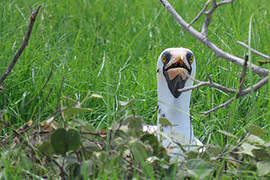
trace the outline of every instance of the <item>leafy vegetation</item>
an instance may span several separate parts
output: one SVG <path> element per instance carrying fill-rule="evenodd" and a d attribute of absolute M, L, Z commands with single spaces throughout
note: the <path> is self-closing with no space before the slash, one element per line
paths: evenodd
<path fill-rule="evenodd" d="M 193 151 L 186 153 L 182 163 L 171 162 L 155 136 L 141 132 L 142 122 L 154 124 L 156 120 L 156 85 L 155 76 L 156 60 L 159 54 L 164 48 L 176 46 L 188 47 L 194 52 L 197 64 L 197 79 L 206 79 L 207 74 L 211 74 L 214 81 L 230 87 L 237 87 L 239 80 L 239 68 L 215 57 L 212 52 L 179 28 L 173 18 L 167 14 L 158 1 L 123 1 L 101 0 L 87 1 L 81 0 L 75 1 L 61 0 L 56 2 L 5 0 L 0 2 L 0 74 L 4 71 L 20 43 L 25 31 L 30 9 L 41 3 L 42 7 L 36 23 L 28 46 L 8 78 L 3 84 L 3 89 L 0 93 L 0 116 L 2 128 L 1 135 L 1 178 L 16 179 L 29 178 L 40 179 L 44 176 L 54 179 L 59 177 L 116 179 L 123 178 L 154 179 L 159 178 L 170 179 L 174 177 L 188 177 L 192 179 L 215 178 L 229 179 L 234 178 L 244 179 L 249 178 L 269 178 L 270 161 L 269 152 L 269 123 L 270 118 L 269 85 L 257 92 L 236 101 L 227 108 L 205 116 L 198 113 L 226 101 L 228 95 L 206 87 L 193 91 L 191 109 L 195 134 L 206 144 L 206 151 L 201 153 Z M 251 15 L 253 17 L 251 46 L 266 53 L 270 49 L 269 12 L 268 0 L 236 1 L 232 5 L 221 7 L 213 19 L 209 34 L 210 38 L 224 49 L 242 57 L 246 50 L 241 48 L 236 44 L 236 40 L 246 41 L 248 36 L 248 26 Z M 199 11 L 205 1 L 201 0 L 192 2 L 179 0 L 172 2 L 181 15 L 191 21 Z M 248 72 L 246 87 L 260 78 Z M 249 59 L 256 64 L 260 58 L 254 55 Z M 194 26 L 200 25 L 200 19 Z M 123 100 L 130 103 L 118 103 Z M 269 69 L 269 65 L 263 66 Z"/>

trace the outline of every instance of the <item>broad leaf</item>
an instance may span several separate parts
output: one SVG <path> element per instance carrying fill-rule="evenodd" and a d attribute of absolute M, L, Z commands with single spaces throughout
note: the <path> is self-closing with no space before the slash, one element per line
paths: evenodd
<path fill-rule="evenodd" d="M 54 153 L 54 149 L 50 141 L 48 140 L 44 142 L 39 146 L 38 145 L 38 150 L 43 153 L 47 155 L 52 155 Z"/>
<path fill-rule="evenodd" d="M 257 171 L 259 176 L 263 176 L 269 174 L 270 172 L 270 162 L 269 160 L 267 161 L 263 161 L 257 162 L 256 167 L 257 165 Z"/>
<path fill-rule="evenodd" d="M 66 130 L 64 128 L 60 128 L 56 130 L 51 136 L 51 143 L 54 150 L 57 154 L 59 154 L 64 155 L 68 150 L 68 146 L 66 142 Z"/>
<path fill-rule="evenodd" d="M 210 163 L 200 159 L 191 159 L 193 160 L 189 160 L 186 164 L 186 167 L 189 174 L 190 174 L 196 178 L 201 179 L 203 179 L 210 175 L 210 174 L 212 171 L 212 167 Z"/>
<path fill-rule="evenodd" d="M 249 126 L 249 132 L 254 135 L 259 137 L 263 137 L 265 135 L 265 131 L 261 128 L 257 126 L 252 124 L 252 125 Z"/>
<path fill-rule="evenodd" d="M 241 146 L 241 150 L 237 153 L 241 153 L 249 155 L 253 157 L 254 157 L 254 154 L 252 152 L 253 150 L 258 149 L 260 149 L 256 146 L 252 145 L 248 143 L 246 143 L 244 142 Z"/>
<path fill-rule="evenodd" d="M 159 120 L 159 124 L 162 126 L 173 126 L 173 124 L 167 119 L 169 118 L 164 117 L 160 117 Z"/>
<path fill-rule="evenodd" d="M 58 128 L 51 136 L 51 143 L 54 150 L 57 154 L 59 154 L 64 155 L 66 152 L 76 150 L 79 148 L 80 144 L 80 135 L 77 131 L 70 129 L 72 130 L 67 131 L 63 128 Z"/>
<path fill-rule="evenodd" d="M 65 140 L 68 146 L 68 151 L 72 151 L 77 150 L 80 146 L 80 136 L 79 132 L 73 129 L 69 129 L 71 130 L 68 130 L 66 134 L 66 138 Z"/>

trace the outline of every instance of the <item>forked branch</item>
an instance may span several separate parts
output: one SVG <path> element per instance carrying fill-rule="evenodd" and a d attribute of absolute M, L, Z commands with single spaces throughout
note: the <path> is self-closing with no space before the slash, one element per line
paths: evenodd
<path fill-rule="evenodd" d="M 35 11 L 31 13 L 30 20 L 27 31 L 25 35 L 24 39 L 21 44 L 19 48 L 15 54 L 9 65 L 6 70 L 2 75 L 0 79 L 0 84 L 4 83 L 3 82 L 7 77 L 11 71 L 14 67 L 19 58 L 27 45 L 30 38 L 33 26 L 35 22 L 36 18 L 41 6 L 38 6 L 36 10 Z"/>
<path fill-rule="evenodd" d="M 212 78 L 207 82 L 202 81 L 194 80 L 197 84 L 191 87 L 180 89 L 177 91 L 182 92 L 189 91 L 198 88 L 202 86 L 207 86 L 218 89 L 224 92 L 229 93 L 235 94 L 236 95 L 224 103 L 208 111 L 202 112 L 203 114 L 207 114 L 216 110 L 220 108 L 225 107 L 230 104 L 234 100 L 240 97 L 248 94 L 252 91 L 255 91 L 259 89 L 268 82 L 269 76 L 269 70 L 258 66 L 247 61 L 249 60 L 247 54 L 244 59 L 240 58 L 222 50 L 215 44 L 208 39 L 207 34 L 209 25 L 211 21 L 212 16 L 215 10 L 219 7 L 223 5 L 230 4 L 234 2 L 234 0 L 226 0 L 218 2 L 215 0 L 207 0 L 204 6 L 197 16 L 192 20 L 190 24 L 187 23 L 175 10 L 167 0 L 159 0 L 168 11 L 175 19 L 183 29 L 187 31 L 194 37 L 200 41 L 209 48 L 214 51 L 217 56 L 222 58 L 242 67 L 242 70 L 239 82 L 239 86 L 238 89 L 234 89 L 226 87 L 212 81 Z M 251 67 L 251 70 L 255 73 L 265 78 L 248 88 L 243 89 L 243 85 L 245 78 L 247 67 Z M 191 25 L 199 19 L 204 13 L 205 19 L 200 32 L 193 28 Z M 237 43 L 249 49 L 254 53 L 264 58 L 268 59 L 270 57 L 266 55 L 249 47 L 241 42 Z M 211 7 L 207 12 L 206 10 L 210 3 L 211 1 Z"/>
<path fill-rule="evenodd" d="M 231 54 L 226 52 L 221 49 L 207 38 L 207 36 L 203 35 L 204 34 L 200 32 L 195 29 L 191 26 L 189 28 L 189 25 L 175 10 L 167 0 L 160 0 L 160 1 L 162 4 L 175 19 L 183 29 L 187 31 L 194 37 L 200 41 L 205 45 L 215 52 L 215 54 L 219 57 L 223 58 L 237 65 L 242 66 L 244 65 L 244 59 L 242 58 L 237 57 Z M 248 66 L 251 66 L 252 71 L 259 75 L 264 77 L 268 75 L 269 71 L 266 69 L 255 65 L 251 63 L 248 63 Z M 217 3 L 217 6 L 219 6 L 233 2 L 233 0 L 229 0 L 231 1 L 224 1 Z M 211 8 L 209 11 L 208 13 L 212 12 L 211 11 Z M 216 9 L 215 7 L 214 10 Z M 204 23 L 205 24 L 208 22 Z"/>

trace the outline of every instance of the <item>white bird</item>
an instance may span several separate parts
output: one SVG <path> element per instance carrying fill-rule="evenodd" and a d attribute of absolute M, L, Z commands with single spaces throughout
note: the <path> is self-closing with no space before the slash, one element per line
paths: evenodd
<path fill-rule="evenodd" d="M 185 48 L 179 47 L 181 48 L 169 48 L 164 50 L 160 55 L 157 62 L 157 83 L 158 105 L 157 107 L 158 111 L 158 117 L 157 126 L 151 126 L 147 125 L 143 127 L 144 131 L 148 131 L 150 133 L 157 133 L 158 136 L 162 137 L 162 143 L 164 147 L 168 149 L 171 155 L 183 152 L 179 146 L 180 143 L 183 147 L 188 146 L 184 149 L 189 150 L 193 148 L 190 145 L 202 146 L 203 145 L 199 140 L 194 137 L 192 123 L 191 125 L 190 106 L 191 91 L 179 92 L 178 89 L 189 87 L 193 85 L 194 77 L 195 79 L 196 65 L 195 58 L 191 50 Z M 167 126 L 161 128 L 159 121 L 160 117 L 166 117 L 170 122 L 174 126 Z"/>

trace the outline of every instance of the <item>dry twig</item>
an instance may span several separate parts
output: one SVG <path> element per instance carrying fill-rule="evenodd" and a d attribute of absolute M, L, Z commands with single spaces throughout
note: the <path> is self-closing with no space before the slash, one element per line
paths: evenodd
<path fill-rule="evenodd" d="M 267 55 L 252 48 L 250 48 L 250 51 L 255 54 L 262 57 L 262 58 L 266 59 L 270 59 L 270 56 Z M 243 42 L 239 41 L 237 41 L 237 45 L 238 44 L 246 48 L 249 48 L 249 46 Z"/>
<path fill-rule="evenodd" d="M 269 64 L 270 62 L 270 61 L 258 61 L 258 62 L 260 65 Z M 1 90 L 1 89 L 0 88 L 0 90 Z"/>
<path fill-rule="evenodd" d="M 0 79 L 0 84 L 4 83 L 3 82 L 9 74 L 14 67 L 19 58 L 27 45 L 31 35 L 32 29 L 36 19 L 36 17 L 39 11 L 41 6 L 38 6 L 36 10 L 35 11 L 31 13 L 30 20 L 28 27 L 28 29 L 26 33 L 23 41 L 20 47 L 15 54 L 13 58 L 5 72 L 2 75 Z"/>
<path fill-rule="evenodd" d="M 202 9 L 198 14 L 191 22 L 188 26 L 189 27 L 194 24 L 205 11 L 206 10 L 208 6 L 211 1 L 212 0 L 208 0 L 205 4 L 203 8 Z"/>

